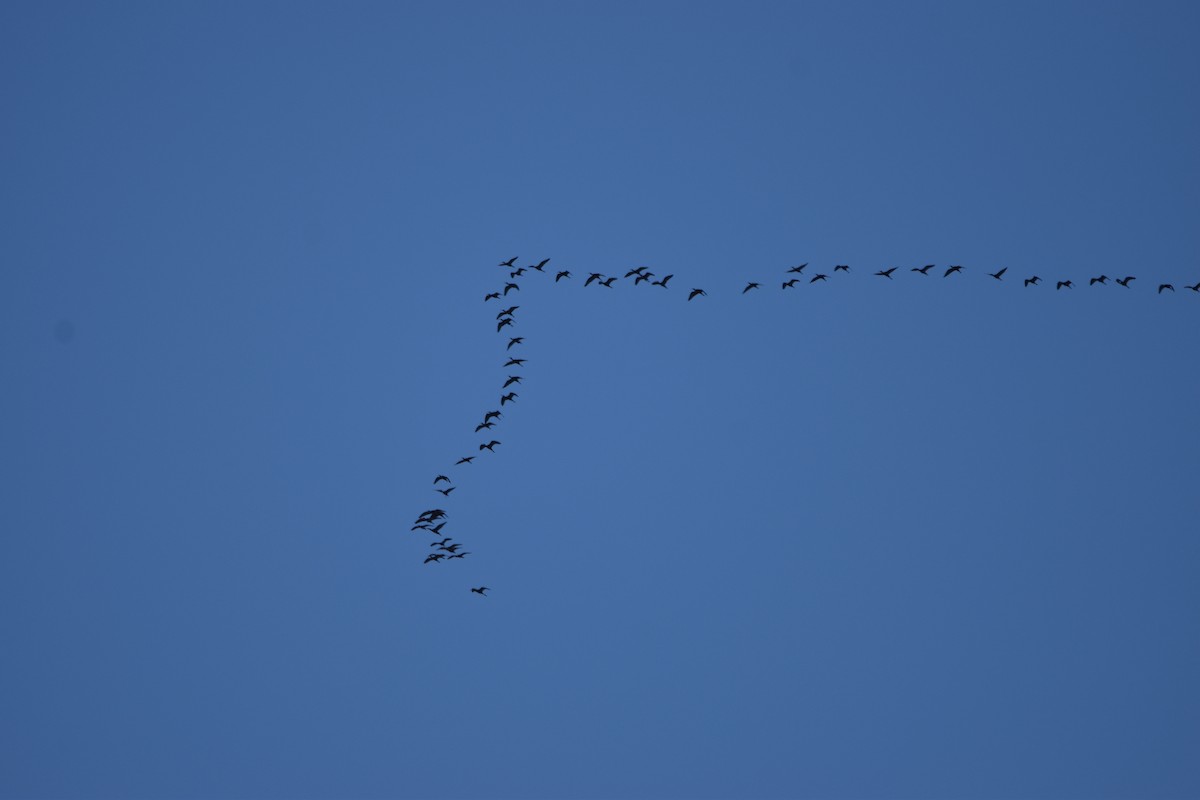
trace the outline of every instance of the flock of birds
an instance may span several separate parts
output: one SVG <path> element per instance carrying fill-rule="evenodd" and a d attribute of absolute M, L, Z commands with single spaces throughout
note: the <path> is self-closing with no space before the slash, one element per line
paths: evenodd
<path fill-rule="evenodd" d="M 472 553 L 463 549 L 463 545 L 445 534 L 448 513 L 443 509 L 433 508 L 422 512 L 412 525 L 412 531 L 424 531 L 434 535 L 423 563 L 447 563 L 465 558 Z M 582 285 L 612 288 L 618 280 L 632 280 L 635 287 L 642 284 L 668 289 L 674 273 L 659 277 L 646 266 L 629 269 L 622 278 L 593 272 L 588 274 Z M 515 266 L 517 256 L 498 264 L 509 270 L 508 279 L 500 290 L 486 293 L 484 302 L 495 300 L 503 303 L 509 293 L 521 290 L 517 280 L 528 274 L 539 273 L 548 275 L 546 269 L 550 258 L 522 267 Z M 503 416 L 505 405 L 516 402 L 519 393 L 509 387 L 521 384 L 523 377 L 519 372 L 507 376 L 501 388 L 498 408 L 486 411 L 475 429 L 476 433 L 494 430 Z M 805 274 L 808 262 L 787 269 L 782 276 L 781 291 L 793 288 L 806 279 L 811 284 L 830 280 L 830 274 L 815 271 L 811 276 Z M 520 371 L 527 359 L 512 356 L 510 350 L 525 343 L 523 336 L 510 336 L 506 345 L 504 367 Z M 469 465 L 485 451 L 492 453 L 503 443 L 488 436 L 489 441 L 478 444 L 478 452 L 458 459 L 453 467 Z M 518 304 L 498 311 L 496 333 L 515 327 Z M 1110 280 L 1129 290 L 1136 276 L 1113 278 L 1102 274 L 1089 279 L 1088 286 L 1106 286 Z M 433 489 L 447 498 L 457 489 L 448 475 L 438 473 L 433 480 Z M 927 277 L 937 268 L 934 263 L 912 268 L 908 271 Z M 941 274 L 944 279 L 964 272 L 963 265 L 948 265 Z M 891 267 L 874 272 L 874 276 L 894 280 L 893 275 L 903 267 Z M 686 293 L 688 302 L 708 295 L 704 289 L 693 287 Z M 555 270 L 554 283 L 575 278 L 569 270 Z M 1044 281 L 1039 275 L 1023 278 L 1024 287 L 1037 287 Z M 1003 281 L 1007 271 L 1007 267 L 983 274 L 997 281 Z M 1076 288 L 1071 280 L 1056 280 L 1056 291 Z M 740 291 L 744 294 L 762 288 L 761 282 L 751 281 Z M 1173 283 L 1160 283 L 1156 293 L 1175 292 Z M 850 265 L 834 265 L 831 273 L 851 272 Z M 480 585 L 469 590 L 485 597 L 490 587 Z M 1182 287 L 1200 294 L 1200 282 Z"/>

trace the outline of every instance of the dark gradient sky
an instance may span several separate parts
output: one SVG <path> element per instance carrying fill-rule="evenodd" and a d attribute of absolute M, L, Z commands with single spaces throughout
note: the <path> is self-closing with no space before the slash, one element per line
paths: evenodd
<path fill-rule="evenodd" d="M 1200 12 L 1193 3 L 406 4 L 402 3 L 4 3 L 0 12 L 0 798 L 1180 798 L 1200 796 L 1200 541 L 1199 294 L 1181 288 L 1200 280 Z M 502 258 L 572 270 L 570 282 L 527 276 L 514 296 L 526 379 L 493 436 L 504 444 L 466 468 L 451 465 L 485 441 L 471 429 L 499 400 L 506 335 L 494 331 Z M 470 558 L 424 567 L 428 536 L 408 529 L 420 510 L 441 505 Z M 581 287 L 588 271 L 619 275 L 640 264 L 675 276 L 670 287 Z M 785 268 L 853 271 L 781 292 Z M 1139 276 L 1130 288 L 1086 285 L 1097 274 Z M 430 481 L 449 469 L 459 489 L 444 501 Z"/>

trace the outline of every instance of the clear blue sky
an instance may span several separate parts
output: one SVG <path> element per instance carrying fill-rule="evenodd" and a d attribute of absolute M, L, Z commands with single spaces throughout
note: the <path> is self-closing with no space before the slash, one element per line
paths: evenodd
<path fill-rule="evenodd" d="M 457 3 L 6 3 L 0 18 L 0 798 L 1180 798 L 1200 796 L 1199 372 L 1200 282 L 1200 7 L 1193 3 Z M 569 282 L 527 275 L 514 295 L 524 380 L 485 454 L 472 427 L 499 401 L 506 334 L 494 331 L 502 258 L 572 271 Z M 408 531 L 417 513 L 439 505 L 471 557 L 423 566 L 429 535 Z M 676 276 L 669 287 L 581 287 L 588 271 L 620 275 L 636 264 Z M 781 292 L 784 269 L 805 261 L 809 275 L 848 263 L 852 272 Z M 1138 276 L 1130 288 L 1086 285 L 1098 274 Z M 430 482 L 450 469 L 458 489 L 444 500 Z"/>

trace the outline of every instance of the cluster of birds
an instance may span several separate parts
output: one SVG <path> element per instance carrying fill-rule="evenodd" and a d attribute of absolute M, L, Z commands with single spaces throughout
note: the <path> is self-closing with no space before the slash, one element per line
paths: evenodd
<path fill-rule="evenodd" d="M 428 546 L 433 549 L 424 558 L 424 564 L 448 562 L 471 555 L 459 542 L 444 534 L 447 511 L 435 508 L 422 512 L 413 523 L 412 531 L 429 531 L 435 538 Z M 642 284 L 668 289 L 674 273 L 659 277 L 646 266 L 629 269 L 622 277 L 594 272 L 588 274 L 582 285 L 612 288 L 617 281 L 632 279 L 634 287 Z M 528 273 L 547 274 L 548 258 L 523 267 L 516 267 L 517 256 L 498 264 L 509 270 L 508 279 L 500 290 L 487 293 L 483 301 L 500 300 L 521 289 L 518 280 Z M 502 386 L 498 409 L 485 411 L 481 422 L 475 426 L 475 433 L 493 430 L 502 418 L 505 405 L 516 402 L 519 394 L 509 388 L 522 382 L 523 376 L 519 374 L 508 374 Z M 829 280 L 830 274 L 816 271 L 810 276 L 805 274 L 808 262 L 785 269 L 780 290 L 794 288 L 805 279 L 811 284 Z M 510 336 L 506 344 L 503 368 L 520 370 L 527 360 L 512 356 L 509 351 L 525 342 L 522 336 Z M 497 334 L 515 326 L 519 305 L 512 305 L 496 314 Z M 492 454 L 501 442 L 491 437 L 478 445 L 479 452 L 458 459 L 453 466 L 469 465 L 485 450 Z M 1111 280 L 1128 290 L 1137 277 L 1111 278 L 1103 274 L 1089 279 L 1088 286 L 1105 285 Z M 448 475 L 438 474 L 433 481 L 433 488 L 447 498 L 457 489 Z M 904 268 L 894 266 L 874 272 L 874 276 L 893 280 L 894 273 Z M 942 274 L 943 279 L 964 272 L 963 265 L 947 265 Z M 693 287 L 686 293 L 688 302 L 708 295 L 704 289 Z M 937 265 L 927 264 L 907 270 L 928 277 Z M 1036 287 L 1044 281 L 1039 275 L 1023 278 L 1024 287 Z M 554 271 L 554 283 L 573 278 L 572 272 L 565 270 Z M 1074 289 L 1073 281 L 1068 279 L 1056 281 L 1056 290 Z M 741 291 L 742 295 L 762 287 L 761 282 L 749 281 Z M 983 274 L 1002 282 L 1008 268 Z M 1160 283 L 1157 290 L 1158 295 L 1167 291 L 1176 292 L 1172 283 Z M 838 264 L 831 270 L 833 274 L 852 271 L 850 265 Z M 471 587 L 470 592 L 485 596 L 489 586 Z M 1184 289 L 1200 293 L 1200 280 Z"/>

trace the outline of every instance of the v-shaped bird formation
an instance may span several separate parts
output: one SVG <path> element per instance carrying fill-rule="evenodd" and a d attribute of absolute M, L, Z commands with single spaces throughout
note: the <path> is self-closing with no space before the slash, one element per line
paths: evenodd
<path fill-rule="evenodd" d="M 447 510 L 432 507 L 418 515 L 410 530 L 430 532 L 434 538 L 424 556 L 424 564 L 449 563 L 471 555 L 462 543 L 445 534 L 448 518 Z M 632 281 L 632 287 L 646 286 L 667 289 L 674 273 L 659 277 L 646 266 L 630 268 L 621 277 L 591 271 L 583 282 L 584 287 L 613 289 L 619 280 Z M 808 262 L 782 270 L 781 292 L 805 284 L 814 285 L 847 278 L 836 276 L 840 273 L 850 276 L 850 265 L 836 264 L 828 274 L 814 270 L 811 276 L 805 274 Z M 513 356 L 512 349 L 524 344 L 524 336 L 509 336 L 504 328 L 515 328 L 518 305 L 513 305 L 496 314 L 497 333 L 506 334 L 504 369 L 522 369 L 528 359 Z M 502 289 L 485 294 L 484 301 L 501 300 L 511 292 L 521 290 L 515 281 L 528 273 L 550 275 L 545 270 L 550 258 L 522 267 L 516 267 L 517 256 L 498 263 L 509 272 Z M 495 430 L 503 419 L 503 407 L 518 400 L 518 392 L 508 391 L 499 395 L 499 408 L 485 411 L 480 422 L 473 427 L 476 433 Z M 895 273 L 916 273 L 922 279 L 937 278 L 929 273 L 938 268 L 935 263 L 916 267 L 891 266 L 875 271 L 872 276 L 895 280 Z M 489 436 L 478 444 L 478 452 L 459 458 L 452 466 L 467 468 L 485 451 L 493 457 L 502 441 Z M 456 487 L 450 475 L 438 474 L 433 481 L 433 489 L 448 499 Z M 963 264 L 947 265 L 941 273 L 942 279 L 962 280 L 969 274 Z M 761 280 L 747 282 L 739 291 L 732 285 L 728 293 L 746 295 L 765 286 Z M 1089 276 L 1088 287 L 1108 290 L 1109 275 Z M 1023 278 L 1023 290 L 1041 290 L 1042 278 L 1036 274 Z M 693 287 L 686 290 L 686 303 L 708 297 L 705 288 Z M 979 275 L 1004 283 L 1008 267 L 1002 267 L 993 272 L 983 271 Z M 517 373 L 508 375 L 500 388 L 501 392 L 523 381 L 524 375 Z M 1110 279 L 1124 290 L 1132 290 L 1136 275 Z M 554 285 L 574 279 L 571 270 L 554 271 Z M 1070 278 L 1055 281 L 1055 291 L 1076 289 Z M 1176 293 L 1174 283 L 1158 283 L 1156 294 Z M 1191 285 L 1181 284 L 1187 290 L 1200 295 L 1200 280 Z M 487 596 L 489 586 L 470 587 L 472 593 Z"/>

